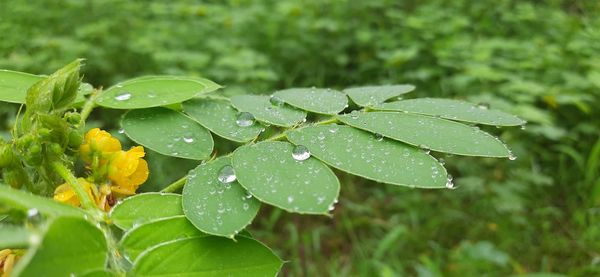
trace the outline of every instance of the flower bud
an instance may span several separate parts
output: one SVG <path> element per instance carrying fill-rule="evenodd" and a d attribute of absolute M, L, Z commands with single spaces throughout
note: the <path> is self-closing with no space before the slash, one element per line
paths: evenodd
<path fill-rule="evenodd" d="M 65 113 L 64 117 L 67 121 L 69 123 L 73 125 L 79 124 L 81 117 L 79 113 L 75 112 L 69 112 Z"/>

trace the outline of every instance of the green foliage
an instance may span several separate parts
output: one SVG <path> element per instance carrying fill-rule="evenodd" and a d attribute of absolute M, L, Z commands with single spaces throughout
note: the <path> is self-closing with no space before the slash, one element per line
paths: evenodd
<path fill-rule="evenodd" d="M 110 213 L 110 218 L 115 225 L 124 230 L 128 230 L 137 225 L 146 223 L 155 220 L 184 214 L 181 207 L 181 196 L 177 194 L 153 193 L 146 193 L 128 198 L 115 206 Z"/>

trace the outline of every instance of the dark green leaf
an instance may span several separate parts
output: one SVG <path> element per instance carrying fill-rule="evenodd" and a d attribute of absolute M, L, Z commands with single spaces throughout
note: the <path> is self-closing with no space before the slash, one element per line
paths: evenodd
<path fill-rule="evenodd" d="M 368 86 L 349 88 L 343 90 L 352 100 L 355 103 L 360 106 L 366 107 L 370 107 L 384 102 L 389 99 L 396 97 L 409 92 L 416 88 L 412 85 L 384 85 L 382 86 Z"/>
<path fill-rule="evenodd" d="M 271 101 L 277 104 L 277 97 L 284 101 L 286 103 L 301 109 L 311 112 L 323 114 L 336 114 L 344 110 L 347 106 L 348 100 L 346 96 L 341 92 L 329 89 L 305 88 L 294 88 L 292 89 L 288 89 L 275 92 Z"/>
<path fill-rule="evenodd" d="M 269 96 L 257 95 L 236 95 L 230 99 L 232 104 L 239 112 L 247 112 L 253 115 L 256 119 L 265 123 L 285 127 L 290 127 L 305 120 L 306 112 L 297 109 L 286 105 L 275 105 L 271 103 Z"/>

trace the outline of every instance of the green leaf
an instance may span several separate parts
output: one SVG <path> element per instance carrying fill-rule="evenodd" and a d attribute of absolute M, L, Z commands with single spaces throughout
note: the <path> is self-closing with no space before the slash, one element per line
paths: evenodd
<path fill-rule="evenodd" d="M 458 100 L 430 98 L 421 98 L 419 99 L 412 99 L 386 103 L 380 105 L 374 108 L 378 110 L 402 111 L 440 117 L 448 119 L 473 123 L 498 126 L 514 126 L 526 124 L 524 120 L 512 115 L 498 110 L 488 109 L 487 106 L 475 104 Z"/>
<path fill-rule="evenodd" d="M 297 160 L 291 155 L 295 145 L 285 142 L 260 142 L 260 143 L 240 147 L 234 153 L 232 162 L 238 182 L 254 196 L 261 201 L 281 208 L 290 212 L 310 214 L 326 214 L 338 197 L 340 186 L 338 179 L 331 169 L 316 159 L 310 158 L 303 160 Z"/>
<path fill-rule="evenodd" d="M 84 217 L 85 213 L 83 210 L 64 204 L 57 202 L 52 199 L 35 195 L 24 191 L 13 189 L 6 185 L 0 183 L 0 203 L 9 207 L 22 210 L 37 209 L 40 213 L 53 216 L 73 216 Z"/>
<path fill-rule="evenodd" d="M 27 73 L 13 71 L 7 70 L 0 70 L 0 101 L 3 101 L 12 103 L 25 104 L 26 95 L 28 90 L 31 86 L 39 81 L 44 79 L 44 77 Z"/>
<path fill-rule="evenodd" d="M 110 213 L 110 218 L 115 225 L 124 230 L 132 228 L 135 225 L 142 224 L 153 220 L 175 216 L 183 215 L 183 212 L 181 204 L 181 195 L 168 193 L 145 193 L 127 198 L 115 206 Z"/>
<path fill-rule="evenodd" d="M 102 231 L 91 223 L 83 219 L 68 217 L 59 217 L 52 221 L 48 227 L 39 245 L 33 247 L 28 250 L 26 255 L 18 262 L 14 272 L 14 276 L 70 276 L 82 274 L 92 269 L 98 268 L 102 268 L 106 265 L 108 256 L 107 242 Z"/>
<path fill-rule="evenodd" d="M 469 126 L 456 122 L 443 119 L 415 114 L 392 112 L 377 112 L 361 113 L 357 112 L 339 117 L 341 121 L 354 127 L 372 132 L 409 144 L 428 150 L 448 153 L 460 155 L 489 157 L 508 157 L 512 154 L 501 141 L 489 134 L 480 130 L 476 127 Z"/>
<path fill-rule="evenodd" d="M 202 99 L 192 99 L 183 103 L 183 108 L 186 113 L 212 132 L 226 139 L 238 142 L 247 142 L 252 140 L 258 136 L 264 128 L 264 127 L 259 124 L 255 124 L 245 127 L 241 127 L 236 123 L 238 115 L 238 113 L 227 100 L 211 99 L 206 98 Z"/>
<path fill-rule="evenodd" d="M 301 109 L 311 112 L 323 114 L 336 114 L 344 110 L 347 106 L 348 100 L 345 94 L 341 93 L 341 92 L 329 89 L 305 88 L 295 88 L 291 89 L 288 89 L 275 92 L 270 102 L 277 104 L 277 97 L 284 101 L 286 103 Z"/>
<path fill-rule="evenodd" d="M 283 263 L 271 250 L 259 242 L 249 238 L 240 237 L 237 241 L 216 237 L 201 237 L 199 238 L 187 238 L 161 244 L 142 253 L 134 264 L 131 272 L 133 276 L 145 277 L 150 276 L 172 277 L 179 276 L 186 276 L 207 277 L 211 276 L 250 277 L 276 276 Z"/>
<path fill-rule="evenodd" d="M 206 236 L 187 220 L 185 216 L 177 216 L 173 217 L 160 219 L 143 224 L 133 228 L 126 233 L 122 238 L 119 244 L 123 251 L 125 257 L 131 261 L 134 261 L 139 255 L 141 253 L 149 248 L 162 243 L 183 238 Z"/>
<path fill-rule="evenodd" d="M 89 271 L 81 275 L 78 275 L 78 277 L 116 277 L 121 276 L 116 273 L 115 272 L 104 269 L 98 269 L 90 271 Z"/>
<path fill-rule="evenodd" d="M 29 244 L 30 233 L 29 230 L 21 226 L 9 225 L 4 224 L 0 224 L 0 249 L 13 248 L 26 248 Z"/>
<path fill-rule="evenodd" d="M 360 106 L 366 107 L 370 107 L 384 102 L 389 99 L 400 96 L 401 95 L 412 91 L 416 88 L 412 85 L 385 85 L 381 86 L 368 86 L 349 88 L 343 90 L 352 100 L 355 103 Z"/>
<path fill-rule="evenodd" d="M 101 106 L 117 109 L 136 109 L 163 106 L 182 102 L 192 98 L 198 94 L 211 92 L 221 87 L 208 79 L 170 76 L 146 76 L 123 82 L 112 87 L 105 91 L 97 98 L 96 103 Z"/>
<path fill-rule="evenodd" d="M 179 112 L 165 108 L 151 108 L 128 111 L 124 116 L 121 124 L 127 136 L 137 143 L 145 146 L 161 154 L 176 157 L 190 159 L 201 160 L 209 158 L 212 152 L 214 144 L 212 137 L 209 131 L 190 118 Z"/>
<path fill-rule="evenodd" d="M 288 139 L 294 144 L 306 146 L 315 157 L 332 166 L 346 172 L 379 182 L 405 186 L 424 188 L 445 188 L 447 181 L 447 173 L 443 166 L 433 157 L 418 149 L 396 141 L 376 138 L 373 134 L 347 126 L 329 125 L 331 126 L 319 126 L 307 127 L 292 131 L 287 134 Z"/>
<path fill-rule="evenodd" d="M 234 181 L 228 183 L 224 183 L 219 180 L 221 169 L 226 166 L 230 166 L 232 160 L 228 157 L 222 157 L 215 160 L 199 166 L 190 173 L 182 194 L 183 210 L 188 219 L 200 230 L 209 234 L 233 238 L 233 236 L 250 224 L 256 215 L 260 207 L 260 202 L 253 198 L 248 197 L 249 195 L 244 188 Z"/>
<path fill-rule="evenodd" d="M 306 116 L 306 112 L 297 109 L 286 105 L 275 105 L 271 103 L 269 96 L 259 95 L 236 95 L 231 98 L 232 105 L 240 112 L 247 112 L 253 115 L 256 119 L 265 123 L 285 127 L 291 127 L 305 120 Z"/>

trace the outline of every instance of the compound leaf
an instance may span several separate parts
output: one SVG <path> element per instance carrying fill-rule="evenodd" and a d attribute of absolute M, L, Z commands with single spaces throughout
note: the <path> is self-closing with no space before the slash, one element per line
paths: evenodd
<path fill-rule="evenodd" d="M 368 86 L 348 88 L 343 90 L 352 100 L 356 104 L 363 107 L 369 107 L 377 105 L 384 102 L 389 99 L 396 97 L 409 92 L 416 88 L 412 85 L 383 85 L 381 86 Z"/>
<path fill-rule="evenodd" d="M 231 103 L 238 111 L 250 113 L 258 120 L 265 123 L 285 127 L 290 127 L 305 120 L 306 116 L 306 112 L 299 110 L 288 105 L 276 105 L 270 102 L 270 96 L 258 95 L 236 95 L 231 98 Z"/>
<path fill-rule="evenodd" d="M 113 223 L 118 227 L 124 230 L 130 229 L 135 225 L 142 224 L 153 220 L 181 215 L 183 215 L 183 212 L 181 204 L 181 195 L 169 193 L 144 193 L 127 198 L 115 206 L 111 209 L 110 217 Z"/>
<path fill-rule="evenodd" d="M 331 115 L 336 114 L 342 111 L 347 107 L 348 101 L 346 95 L 338 91 L 329 89 L 305 88 L 293 88 L 275 92 L 270 102 L 277 104 L 283 102 L 278 102 L 279 99 L 286 103 L 298 108 L 311 112 L 322 114 L 329 114 Z"/>

